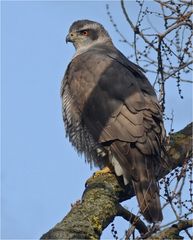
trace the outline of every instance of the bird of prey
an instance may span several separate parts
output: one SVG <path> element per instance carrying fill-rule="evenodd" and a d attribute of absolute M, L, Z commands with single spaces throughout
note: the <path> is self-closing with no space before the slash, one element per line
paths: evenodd
<path fill-rule="evenodd" d="M 162 112 L 153 88 L 140 67 L 128 60 L 114 45 L 108 33 L 100 23 L 88 20 L 78 20 L 73 23 L 66 38 L 66 42 L 72 42 L 76 50 L 76 52 L 72 60 L 69 64 L 62 82 L 61 91 L 63 118 L 67 136 L 69 140 L 79 153 L 83 153 L 86 159 L 89 163 L 99 167 L 113 167 L 114 171 L 117 176 L 122 176 L 126 185 L 131 180 L 133 185 L 141 211 L 146 220 L 152 223 L 161 222 L 163 217 L 160 204 L 159 193 L 159 188 L 156 180 L 162 161 L 161 153 L 165 134 L 162 118 Z"/>

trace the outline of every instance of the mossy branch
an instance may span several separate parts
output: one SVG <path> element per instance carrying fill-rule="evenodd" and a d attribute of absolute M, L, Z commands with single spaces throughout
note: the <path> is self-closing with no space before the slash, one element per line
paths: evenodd
<path fill-rule="evenodd" d="M 61 222 L 57 224 L 50 230 L 41 237 L 41 239 L 99 239 L 104 229 L 113 221 L 116 216 L 120 215 L 120 202 L 129 199 L 134 196 L 133 188 L 131 183 L 125 187 L 121 178 L 116 177 L 113 173 L 106 173 L 93 178 L 93 177 L 88 180 L 81 201 L 75 204 Z M 163 168 L 160 174 L 159 179 L 163 177 L 173 169 L 183 164 L 188 159 L 192 157 L 192 122 L 182 130 L 171 135 L 168 142 L 167 150 L 170 162 L 170 169 Z M 170 231 L 165 231 L 165 234 L 170 234 Z"/>

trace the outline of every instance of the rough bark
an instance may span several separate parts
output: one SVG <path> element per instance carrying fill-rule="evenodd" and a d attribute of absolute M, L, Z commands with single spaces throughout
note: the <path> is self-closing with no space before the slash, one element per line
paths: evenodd
<path fill-rule="evenodd" d="M 41 239 L 99 239 L 104 229 L 112 222 L 115 217 L 120 215 L 120 202 L 129 199 L 134 196 L 133 188 L 131 183 L 125 187 L 121 178 L 117 178 L 113 173 L 107 173 L 95 177 L 91 177 L 87 182 L 81 201 L 75 204 L 61 222 L 57 224 L 50 230 L 41 237 Z M 165 168 L 164 166 L 160 173 L 159 180 L 177 166 L 180 166 L 188 159 L 192 156 L 192 122 L 182 130 L 171 135 L 168 139 L 167 151 L 170 162 L 170 167 Z M 145 232 L 146 228 L 142 228 L 141 233 Z M 139 227 L 144 225 L 142 224 L 138 222 Z"/>
<path fill-rule="evenodd" d="M 189 228 L 192 228 L 193 226 L 193 221 L 192 219 L 190 220 L 179 221 L 178 224 L 175 224 L 170 227 L 169 227 L 165 229 L 160 233 L 160 231 L 158 234 L 154 234 L 150 237 L 145 240 L 161 240 L 166 239 L 171 240 L 184 239 L 184 238 L 180 236 L 180 232 Z"/>

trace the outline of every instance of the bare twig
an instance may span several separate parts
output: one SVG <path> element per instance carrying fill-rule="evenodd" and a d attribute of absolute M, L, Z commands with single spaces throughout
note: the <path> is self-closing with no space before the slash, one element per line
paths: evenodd
<path fill-rule="evenodd" d="M 159 37 L 162 39 L 171 32 L 177 28 L 179 28 L 181 26 L 185 25 L 186 27 L 186 25 L 190 27 L 190 29 L 192 29 L 192 25 L 190 23 L 186 22 L 179 22 L 175 24 L 174 24 L 170 27 L 164 32 L 159 34 Z"/>
<path fill-rule="evenodd" d="M 179 221 L 180 220 L 185 219 L 189 216 L 193 214 L 190 212 L 180 217 L 179 220 L 178 220 L 176 219 L 172 221 L 168 222 L 168 223 L 161 226 L 160 225 L 160 229 L 165 229 L 173 224 L 177 223 Z"/>
<path fill-rule="evenodd" d="M 191 60 L 191 61 L 186 63 L 183 65 L 182 65 L 177 69 L 172 72 L 167 76 L 166 75 L 165 80 L 173 76 L 178 72 L 179 72 L 179 70 L 183 69 L 192 64 L 193 64 L 193 60 Z M 190 80 L 186 80 L 186 82 L 188 82 L 192 83 L 192 81 Z"/>
<path fill-rule="evenodd" d="M 128 22 L 136 35 L 137 33 L 141 38 L 142 36 L 142 39 L 156 51 L 157 51 L 157 48 L 153 45 L 152 44 L 144 35 L 139 29 L 137 26 L 135 26 L 131 20 L 128 15 L 124 4 L 124 0 L 121 0 L 121 6 L 125 17 Z"/>
<path fill-rule="evenodd" d="M 160 97 L 163 109 L 164 111 L 165 95 L 166 95 L 165 88 L 165 81 L 170 78 L 176 79 L 178 91 L 181 98 L 183 98 L 181 91 L 180 82 L 192 83 L 192 80 L 184 80 L 181 75 L 181 72 L 186 73 L 193 70 L 189 67 L 192 63 L 192 54 L 191 56 L 192 44 L 191 38 L 192 36 L 192 24 L 191 17 L 193 13 L 189 3 L 176 1 L 165 1 L 155 0 L 154 2 L 159 4 L 162 12 L 151 11 L 146 7 L 144 1 L 137 1 L 139 5 L 139 11 L 136 24 L 134 23 L 127 12 L 124 0 L 121 0 L 121 6 L 124 16 L 134 33 L 134 40 L 132 44 L 124 37 L 123 41 L 128 43 L 134 50 L 135 62 L 139 64 L 142 62 L 149 61 L 149 65 L 144 65 L 145 70 L 149 72 L 155 73 L 155 79 L 154 83 L 159 83 Z M 162 17 L 164 21 L 165 30 L 160 32 L 155 28 L 150 20 L 149 15 L 153 13 L 157 16 Z M 146 45 L 144 52 L 137 49 L 137 40 L 142 39 Z M 142 21 L 145 15 L 150 26 L 149 27 L 142 28 Z M 157 54 L 157 62 L 153 60 L 152 53 Z M 148 29 L 154 30 L 154 33 L 147 32 L 143 29 L 149 30 Z M 154 69 L 146 69 L 153 65 Z M 186 34 L 190 32 L 190 37 Z M 121 36 L 120 30 L 119 35 Z"/>

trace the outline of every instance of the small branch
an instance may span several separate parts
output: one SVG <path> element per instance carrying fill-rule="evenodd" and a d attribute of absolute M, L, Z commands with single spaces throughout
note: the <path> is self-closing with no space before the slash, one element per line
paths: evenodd
<path fill-rule="evenodd" d="M 118 207 L 118 212 L 117 216 L 121 216 L 122 217 L 126 220 L 130 222 L 132 225 L 133 226 L 138 230 L 141 235 L 142 235 L 148 232 L 148 229 L 144 223 L 140 218 L 129 211 L 125 209 L 125 208 L 120 205 Z"/>
<path fill-rule="evenodd" d="M 128 44 L 131 48 L 134 48 L 134 42 L 133 44 L 129 42 L 126 38 L 120 31 L 117 26 L 117 25 L 114 21 L 112 16 L 109 10 L 109 6 L 110 5 L 106 4 L 107 15 L 109 16 L 110 21 L 115 29 L 115 31 L 119 34 L 122 39 L 121 41 Z M 148 56 L 146 56 L 146 57 L 150 62 L 156 66 L 156 64 L 154 63 L 156 63 L 153 59 Z M 137 54 L 142 55 L 144 54 L 140 51 L 136 49 L 137 53 Z"/>
<path fill-rule="evenodd" d="M 176 9 L 172 7 L 170 6 L 172 5 L 166 4 L 168 3 L 161 1 L 163 0 L 153 0 L 158 3 L 162 6 L 164 6 L 174 12 L 176 12 Z"/>
<path fill-rule="evenodd" d="M 134 25 L 130 19 L 125 8 L 124 1 L 125 0 L 121 0 L 121 6 L 125 17 L 132 29 L 133 29 L 134 33 L 138 34 L 142 39 L 156 51 L 157 51 L 157 49 L 144 35 L 141 31 L 138 30 L 140 29 L 135 26 Z"/>
<path fill-rule="evenodd" d="M 193 60 L 191 60 L 191 61 L 184 64 L 180 66 L 175 70 L 169 74 L 169 75 L 165 77 L 165 80 L 171 77 L 181 70 L 182 69 L 183 69 L 192 64 L 193 64 Z M 191 82 L 192 84 L 192 81 L 190 80 L 184 80 L 187 82 Z"/>
<path fill-rule="evenodd" d="M 179 27 L 184 25 L 185 26 L 189 26 L 192 30 L 192 25 L 190 23 L 186 22 L 178 22 L 176 23 L 167 29 L 165 32 L 158 34 L 161 39 L 162 39 L 168 34 L 177 28 L 179 28 Z"/>
<path fill-rule="evenodd" d="M 165 86 L 164 82 L 165 84 L 164 73 L 163 75 L 164 71 L 162 57 L 162 53 L 161 49 L 162 45 L 162 40 L 163 39 L 159 38 L 158 49 L 158 60 L 157 58 L 158 62 L 158 74 L 160 73 L 161 78 L 161 82 L 159 82 L 160 88 L 160 93 L 159 100 L 161 103 L 162 110 L 164 113 L 165 107 Z"/>
<path fill-rule="evenodd" d="M 172 239 L 183 239 L 179 234 L 181 231 L 186 230 L 189 228 L 193 227 L 193 220 L 182 220 L 184 221 L 180 221 L 176 224 L 175 224 L 168 228 L 151 236 L 150 238 L 147 238 L 147 240 L 155 240 Z"/>
<path fill-rule="evenodd" d="M 168 201 L 175 216 L 177 220 L 179 220 L 179 216 L 174 206 L 173 207 L 173 203 L 169 193 L 167 184 L 165 184 L 165 189 L 167 196 Z"/>
<path fill-rule="evenodd" d="M 185 4 L 188 5 L 192 5 L 192 3 L 193 5 L 192 0 L 188 1 L 189 0 L 180 0 L 180 2 Z"/>
<path fill-rule="evenodd" d="M 187 229 L 186 229 L 184 230 L 190 239 L 191 240 L 192 240 L 193 236 L 192 237 Z"/>
<path fill-rule="evenodd" d="M 190 215 L 192 215 L 192 214 L 190 211 L 188 214 L 181 216 L 179 220 L 174 220 L 164 225 L 160 226 L 160 229 L 166 229 L 166 227 L 168 227 L 172 225 L 172 224 L 176 224 L 178 221 L 186 218 Z"/>

